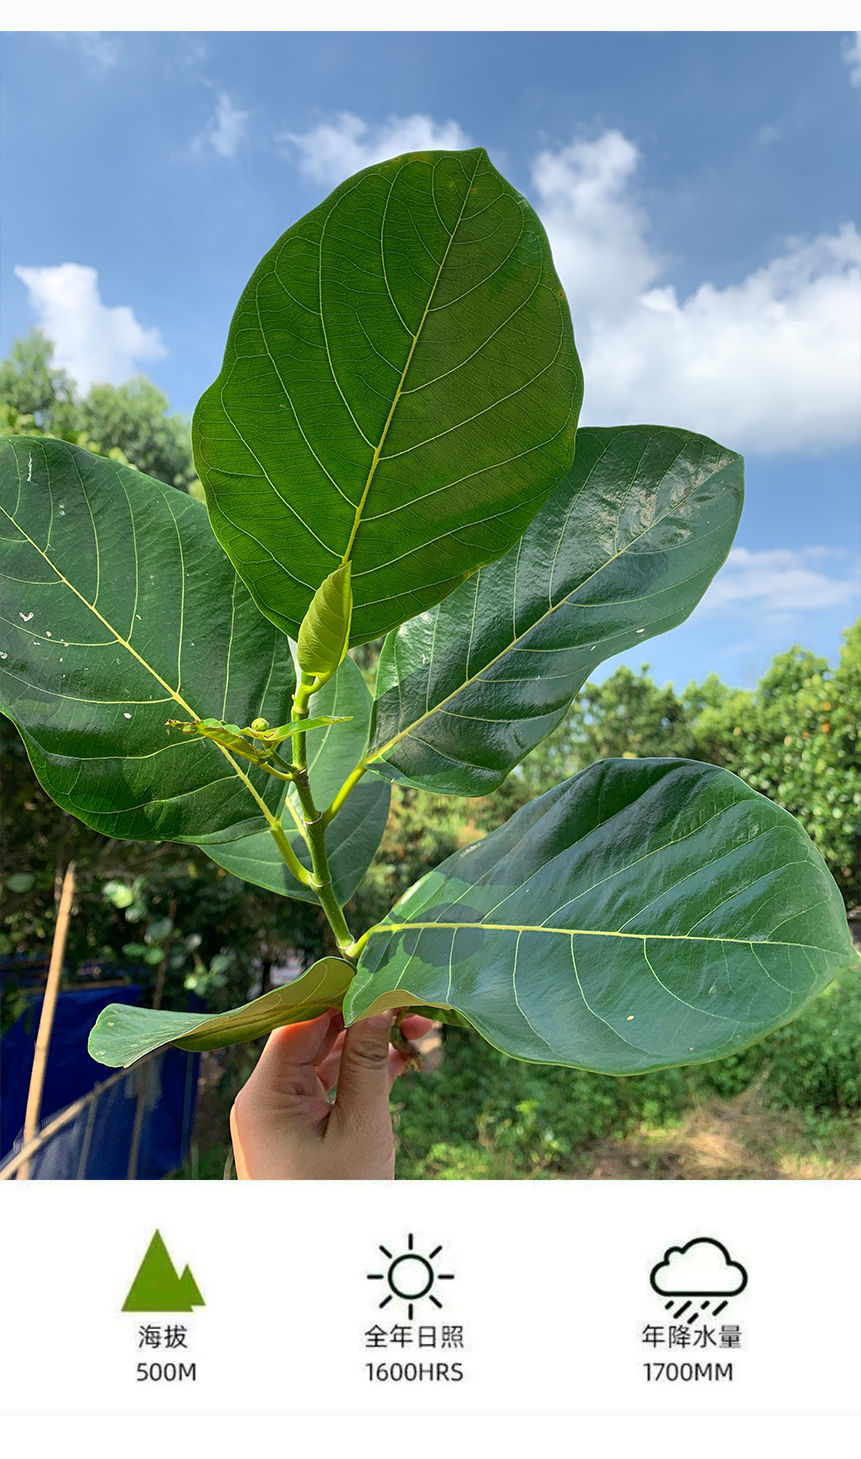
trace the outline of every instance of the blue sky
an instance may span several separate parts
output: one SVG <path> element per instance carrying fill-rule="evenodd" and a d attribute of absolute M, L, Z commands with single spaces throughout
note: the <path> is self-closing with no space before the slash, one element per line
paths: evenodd
<path fill-rule="evenodd" d="M 37 322 L 56 340 L 60 358 L 82 382 L 147 372 L 185 414 L 217 372 L 232 310 L 250 271 L 279 234 L 348 174 L 384 155 L 431 146 L 485 145 L 499 168 L 530 198 L 546 224 L 571 307 L 587 380 L 583 422 L 649 421 L 700 429 L 746 454 L 747 504 L 731 558 L 689 623 L 626 657 L 636 666 L 648 658 L 656 678 L 683 684 L 712 670 L 731 682 L 752 685 L 775 653 L 799 642 L 833 658 L 844 627 L 861 611 L 861 456 L 858 437 L 861 354 L 857 164 L 861 99 L 861 37 L 810 33 L 637 34 L 7 34 L 3 39 L 4 232 L 0 350 Z"/>

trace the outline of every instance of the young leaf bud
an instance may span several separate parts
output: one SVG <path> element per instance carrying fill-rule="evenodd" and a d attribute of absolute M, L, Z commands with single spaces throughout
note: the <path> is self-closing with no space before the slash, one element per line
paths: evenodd
<path fill-rule="evenodd" d="M 317 590 L 299 629 L 297 652 L 299 666 L 303 673 L 325 680 L 331 678 L 343 660 L 348 646 L 352 609 L 351 565 L 348 560 L 326 578 Z"/>

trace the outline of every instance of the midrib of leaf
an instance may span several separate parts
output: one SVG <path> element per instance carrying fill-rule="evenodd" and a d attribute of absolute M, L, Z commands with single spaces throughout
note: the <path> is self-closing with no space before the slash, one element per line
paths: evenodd
<path fill-rule="evenodd" d="M 835 949 L 821 948 L 811 944 L 765 939 L 745 939 L 717 936 L 625 932 L 610 930 L 550 927 L 539 924 L 502 924 L 479 922 L 410 922 L 385 924 L 372 928 L 366 936 L 385 934 L 392 935 L 398 932 L 412 930 L 427 930 L 437 928 L 478 931 L 483 930 L 514 932 L 538 932 L 572 937 L 577 936 L 592 936 L 628 939 L 643 942 L 658 940 L 678 940 L 686 942 L 726 943 L 752 947 L 756 946 L 793 947 L 826 953 L 835 953 Z"/>
<path fill-rule="evenodd" d="M 167 692 L 171 699 L 196 721 L 200 717 L 178 692 L 137 651 L 131 644 L 70 581 L 52 561 L 45 550 L 41 548 L 1 503 L 0 509 L 13 527 L 26 540 L 58 578 L 103 625 L 115 639 Z M 235 773 L 250 793 L 267 822 L 270 831 L 277 840 L 276 832 L 283 834 L 280 823 L 272 813 L 248 777 L 224 746 L 216 745 Z M 89 499 L 84 491 L 84 498 L 90 511 Z"/>
<path fill-rule="evenodd" d="M 497 663 L 540 627 L 543 623 L 611 565 L 619 557 L 626 553 L 664 521 L 670 510 L 674 511 L 699 489 L 703 483 L 697 483 L 674 503 L 666 513 L 652 522 L 586 577 L 569 593 L 554 603 L 522 633 L 512 636 L 496 655 L 475 674 L 467 677 L 448 695 L 397 733 L 386 743 L 363 760 L 363 765 L 369 766 L 383 757 L 392 747 L 411 734 L 427 720 L 444 709 L 446 705 L 487 674 Z M 428 695 L 429 691 L 433 660 L 433 655 L 428 664 Z M 440 607 L 436 608 L 434 630 L 434 642 Z M 477 604 L 478 584 L 473 616 L 473 625 Z M 578 500 L 585 486 L 585 481 L 578 494 Z M 590 472 L 590 477 L 597 466 L 597 461 Z M 568 520 L 567 515 L 560 541 Z"/>
<path fill-rule="evenodd" d="M 406 359 L 380 439 L 375 449 L 362 495 L 355 511 L 354 521 L 346 548 L 341 563 L 346 563 L 350 557 L 373 480 L 394 414 L 401 396 L 410 365 L 455 236 L 461 223 L 471 189 L 478 171 L 481 158 L 479 157 L 467 187 L 460 212 L 452 230 L 420 320 Z M 322 258 L 321 254 L 320 273 L 322 287 Z M 395 311 L 400 315 L 395 304 Z"/>

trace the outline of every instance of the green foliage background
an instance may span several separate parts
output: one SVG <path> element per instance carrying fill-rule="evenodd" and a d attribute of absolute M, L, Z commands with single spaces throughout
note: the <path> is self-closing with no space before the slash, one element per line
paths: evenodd
<path fill-rule="evenodd" d="M 45 435 L 65 440 L 95 453 L 116 459 L 202 499 L 202 491 L 193 465 L 189 423 L 179 414 L 169 414 L 169 401 L 143 374 L 118 386 L 96 382 L 83 397 L 71 377 L 54 363 L 54 345 L 36 328 L 27 335 L 15 341 L 7 358 L 0 363 L 0 434 Z"/>
<path fill-rule="evenodd" d="M 836 665 L 797 646 L 778 656 L 754 690 L 730 688 L 713 675 L 679 692 L 623 665 L 600 684 L 586 684 L 562 724 L 490 798 L 467 800 L 395 788 L 387 830 L 378 856 L 352 904 L 357 926 L 377 921 L 415 880 L 456 850 L 492 830 L 521 805 L 602 757 L 678 755 L 724 766 L 797 817 L 825 858 L 850 910 L 861 901 L 861 760 L 857 751 L 861 694 L 861 621 L 848 629 Z M 848 1121 L 861 1107 L 861 985 L 852 976 L 826 990 L 800 1018 L 750 1050 L 714 1064 L 624 1079 L 519 1063 L 455 1027 L 445 1031 L 445 1062 L 438 1073 L 402 1081 L 395 1096 L 402 1176 L 441 1178 L 541 1177 L 576 1172 L 592 1143 L 651 1124 L 668 1127 L 702 1098 L 729 1099 L 755 1084 L 771 1107 L 801 1110 L 809 1121 Z M 327 924 L 315 906 L 272 896 L 231 876 L 193 848 L 108 840 L 61 812 L 39 788 L 15 730 L 0 716 L 3 829 L 0 857 L 4 918 L 0 952 L 44 961 L 50 947 L 59 879 L 69 858 L 78 864 L 77 899 L 68 948 L 69 977 L 90 963 L 165 979 L 165 1004 L 181 1007 L 185 988 L 202 993 L 211 1012 L 237 1005 L 267 986 L 271 969 L 293 958 L 306 962 L 333 948 Z M 0 364 L 0 433 L 51 434 L 127 462 L 180 489 L 198 493 L 185 420 L 168 412 L 168 402 L 144 376 L 119 387 L 97 384 L 81 399 L 69 377 L 55 367 L 50 343 L 34 330 Z M 225 1101 L 256 1051 L 232 1051 L 220 1077 Z M 3 1025 L 21 1011 L 21 980 L 4 985 Z M 367 643 L 353 654 L 371 684 L 380 645 Z M 218 1147 L 211 1164 L 193 1173 L 220 1177 L 224 1150 Z"/>

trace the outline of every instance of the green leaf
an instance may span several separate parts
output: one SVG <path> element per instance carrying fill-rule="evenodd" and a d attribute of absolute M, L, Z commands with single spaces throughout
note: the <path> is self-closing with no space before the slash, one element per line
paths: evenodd
<path fill-rule="evenodd" d="M 136 900 L 137 893 L 134 886 L 114 880 L 110 880 L 102 886 L 102 896 L 118 909 L 125 909 L 131 907 Z"/>
<path fill-rule="evenodd" d="M 636 426 L 578 431 L 575 464 L 518 543 L 502 560 L 482 570 L 438 606 L 387 637 L 380 660 L 368 762 L 381 773 L 435 791 L 476 796 L 490 792 L 560 722 L 583 683 L 604 659 L 679 624 L 693 609 L 728 553 L 739 519 L 743 497 L 743 459 L 706 438 L 676 429 Z"/>
<path fill-rule="evenodd" d="M 294 982 L 271 990 L 260 997 L 227 1013 L 202 1015 L 148 1009 L 122 1004 L 110 1004 L 102 1011 L 89 1035 L 88 1050 L 94 1060 L 112 1067 L 128 1067 L 145 1054 L 170 1044 L 191 1052 L 224 1047 L 263 1036 L 280 1026 L 315 1018 L 330 1008 L 339 1008 L 353 972 L 351 965 L 335 957 L 328 957 L 316 962 Z"/>
<path fill-rule="evenodd" d="M 333 678 L 314 697 L 315 705 L 335 718 L 336 711 L 345 710 L 350 722 L 318 736 L 309 749 L 309 781 L 314 800 L 320 810 L 327 808 L 364 753 L 370 719 L 371 698 L 357 665 L 347 656 Z M 388 815 L 390 791 L 387 781 L 368 773 L 351 794 L 340 811 L 326 828 L 326 846 L 335 894 L 343 906 L 365 875 L 382 837 Z M 317 901 L 316 891 L 299 883 L 289 873 L 270 835 L 262 832 L 222 846 L 203 848 L 217 863 L 238 877 L 283 895 L 306 901 Z M 306 868 L 311 869 L 310 851 L 300 833 L 301 810 L 294 786 L 290 785 L 283 801 L 282 820 L 292 848 Z"/>
<path fill-rule="evenodd" d="M 619 1075 L 717 1059 L 745 1047 L 793 1018 L 840 970 L 857 962 L 839 893 L 818 852 L 796 820 L 726 771 L 691 760 L 602 761 L 521 809 L 504 826 L 422 878 L 370 934 L 344 1008 L 347 1023 L 387 1007 L 429 1005 L 458 1010 L 492 1045 L 518 1058 Z"/>
<path fill-rule="evenodd" d="M 315 594 L 299 629 L 297 645 L 297 660 L 300 670 L 304 673 L 328 680 L 341 664 L 345 656 L 349 640 L 353 601 L 351 589 L 351 562 L 347 561 L 325 578 Z"/>
<path fill-rule="evenodd" d="M 257 739 L 265 746 L 277 746 L 285 739 L 301 733 L 306 733 L 338 723 L 347 722 L 351 716 L 341 716 L 322 715 L 311 718 L 291 721 L 281 726 L 266 730 L 256 729 L 252 726 L 243 729 L 242 733 Z"/>
<path fill-rule="evenodd" d="M 167 917 L 156 919 L 147 926 L 146 935 L 155 942 L 159 942 L 167 938 L 174 929 L 174 924 L 171 918 Z"/>
<path fill-rule="evenodd" d="M 354 607 L 350 642 L 365 642 L 439 601 L 474 569 L 507 551 L 572 462 L 582 383 L 570 319 L 542 225 L 526 201 L 492 166 L 482 148 L 464 152 L 414 153 L 375 165 L 353 176 L 286 232 L 255 270 L 240 300 L 230 329 L 222 372 L 198 404 L 193 425 L 195 457 L 216 534 L 264 613 L 294 638 L 317 588 L 341 564 L 351 560 Z"/>
<path fill-rule="evenodd" d="M 6 886 L 8 890 L 17 895 L 23 894 L 30 890 L 35 882 L 35 876 L 31 873 L 23 872 L 25 873 L 15 873 L 9 876 L 6 880 Z"/>
<path fill-rule="evenodd" d="M 103 834 L 130 839 L 215 842 L 265 827 L 282 794 L 282 785 L 262 770 L 240 764 L 227 749 L 167 731 L 166 720 L 174 713 L 200 719 L 212 711 L 243 723 L 262 713 L 276 722 L 287 717 L 294 681 L 292 662 L 284 639 L 258 611 L 213 537 L 204 507 L 184 494 L 123 465 L 51 439 L 9 438 L 0 441 L 0 706 L 18 726 L 40 784 L 60 806 Z"/>

